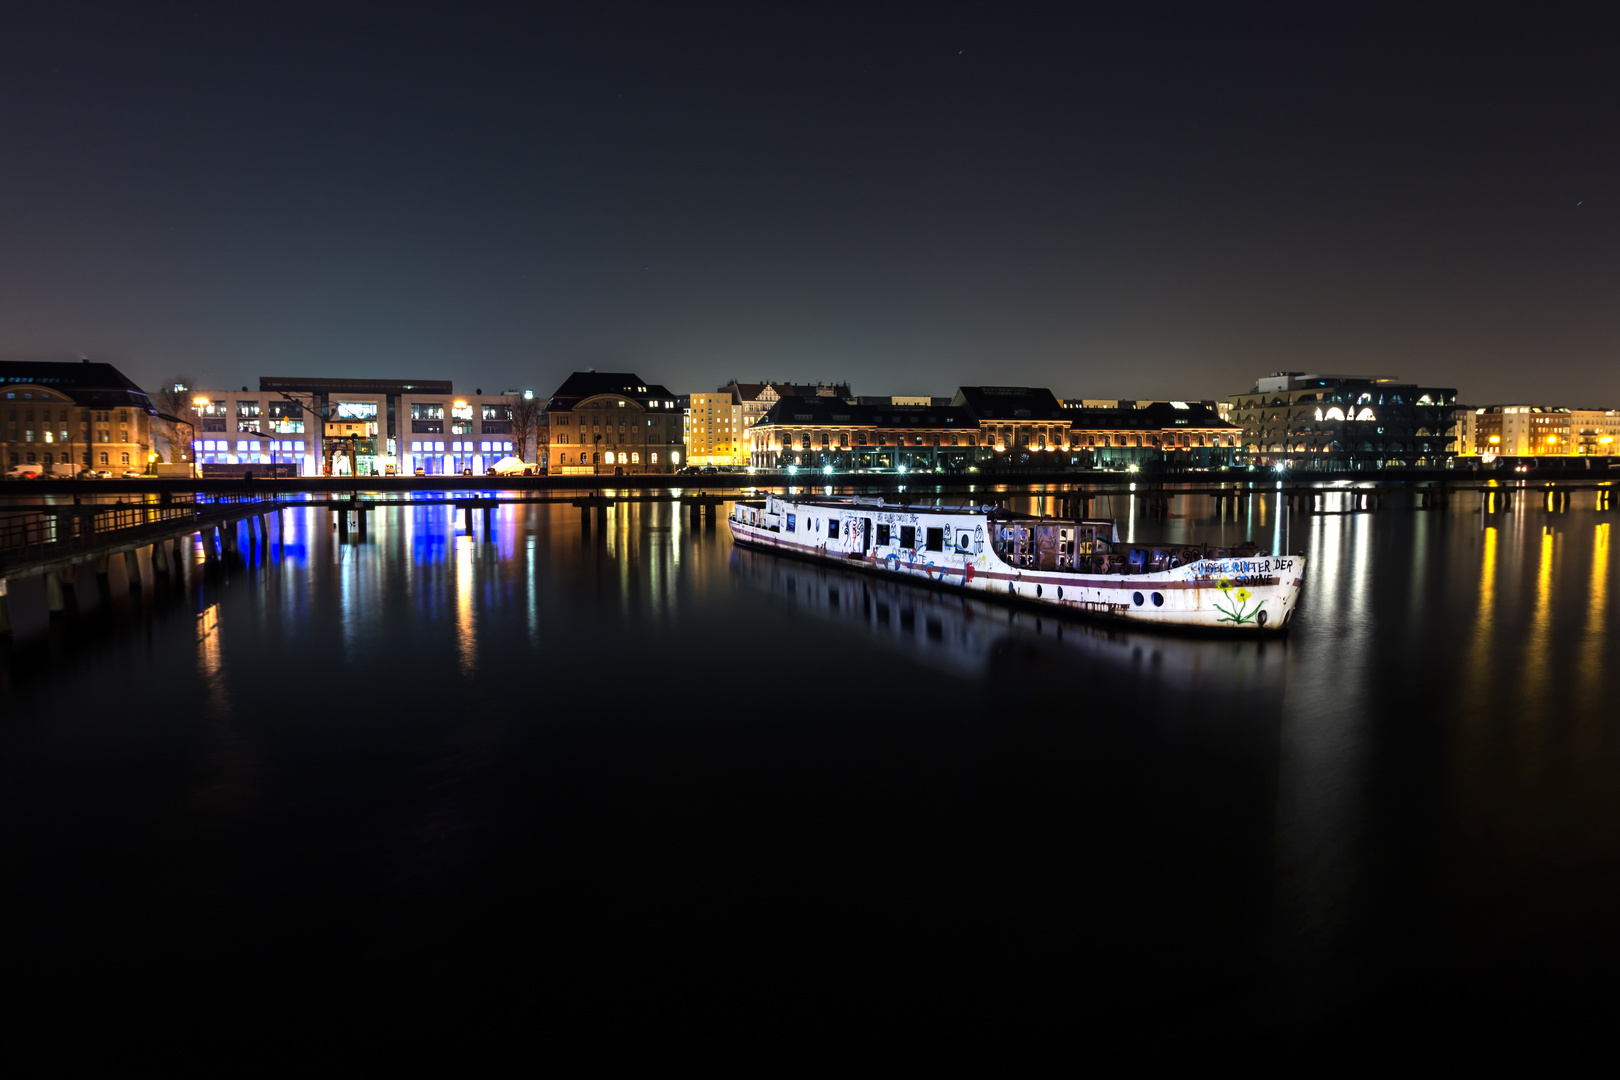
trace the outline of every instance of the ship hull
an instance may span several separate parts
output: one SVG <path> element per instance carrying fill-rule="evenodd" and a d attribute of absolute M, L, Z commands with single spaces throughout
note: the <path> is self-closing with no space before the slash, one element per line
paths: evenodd
<path fill-rule="evenodd" d="M 1291 555 L 1201 559 L 1168 569 L 1145 573 L 1103 574 L 1011 565 L 985 539 L 1000 523 L 976 508 L 929 508 L 802 502 L 774 498 L 763 504 L 737 503 L 728 522 L 736 545 L 888 577 L 907 578 L 1011 602 L 1091 618 L 1220 635 L 1283 634 L 1294 618 L 1304 577 L 1305 558 Z M 918 539 L 933 533 L 952 538 L 934 550 L 873 542 L 879 523 L 892 538 L 906 525 Z"/>

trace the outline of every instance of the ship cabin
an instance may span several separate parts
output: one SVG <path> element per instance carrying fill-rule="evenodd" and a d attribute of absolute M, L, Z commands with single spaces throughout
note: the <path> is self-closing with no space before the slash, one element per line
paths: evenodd
<path fill-rule="evenodd" d="M 1033 518 L 998 518 L 994 520 L 993 544 L 996 554 L 1008 565 L 1019 569 L 1072 572 L 1090 569 L 1094 557 L 1110 555 L 1117 541 L 1117 528 L 1112 520 L 1084 520 L 1076 522 Z"/>

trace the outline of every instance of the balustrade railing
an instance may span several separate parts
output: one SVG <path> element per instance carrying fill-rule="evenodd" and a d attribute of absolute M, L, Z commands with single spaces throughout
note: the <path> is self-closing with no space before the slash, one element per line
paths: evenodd
<path fill-rule="evenodd" d="M 202 497 L 180 496 L 161 501 L 131 503 L 52 505 L 0 508 L 0 570 L 8 563 L 72 553 L 122 541 L 139 541 L 143 533 L 172 531 L 186 524 L 209 524 L 242 516 L 245 508 L 258 505 L 275 506 L 275 501 L 249 496 L 223 495 Z"/>

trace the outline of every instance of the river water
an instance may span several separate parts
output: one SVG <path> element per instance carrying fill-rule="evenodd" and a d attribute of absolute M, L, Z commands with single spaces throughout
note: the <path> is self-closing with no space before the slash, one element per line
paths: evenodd
<path fill-rule="evenodd" d="M 0 829 L 6 961 L 51 970 L 294 961 L 378 971 L 474 963 L 655 986 L 654 997 L 687 998 L 700 986 L 863 1010 L 1010 1008 L 1030 1022 L 1130 1024 L 1181 1039 L 1309 1035 L 1439 1016 L 1563 1015 L 1620 959 L 1620 727 L 1614 522 L 1585 492 L 1559 514 L 1526 500 L 1507 513 L 1402 509 L 1278 519 L 1264 501 L 1223 522 L 1203 503 L 1163 522 L 1116 509 L 1136 538 L 1286 544 L 1311 558 L 1300 611 L 1286 640 L 1203 641 L 1055 619 L 934 590 L 732 549 L 724 520 L 703 528 L 664 505 L 629 506 L 586 530 L 570 506 L 503 507 L 489 536 L 440 505 L 380 512 L 367 540 L 340 541 L 324 512 L 288 510 L 261 565 L 191 561 L 182 580 L 130 591 L 116 562 L 104 588 L 80 580 L 76 609 L 50 622 L 14 594 L 15 639 L 0 647 Z"/>

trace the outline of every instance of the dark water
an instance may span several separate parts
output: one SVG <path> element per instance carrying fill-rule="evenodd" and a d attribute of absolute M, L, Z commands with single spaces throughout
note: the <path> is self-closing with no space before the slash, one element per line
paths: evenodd
<path fill-rule="evenodd" d="M 1145 1028 L 1178 1039 L 1305 1036 L 1465 1019 L 1484 1025 L 1582 1014 L 1620 955 L 1620 709 L 1616 709 L 1615 514 L 1593 510 L 1588 493 L 1566 514 L 1387 511 L 1292 520 L 1289 543 L 1313 558 L 1293 634 L 1285 642 L 1206 641 L 1063 622 L 958 596 L 733 550 L 723 522 L 703 530 L 664 507 L 633 507 L 586 534 L 570 507 L 523 506 L 467 536 L 444 506 L 388 513 L 365 544 L 344 543 L 312 512 L 292 512 L 267 566 L 189 567 L 183 585 L 130 594 L 116 566 L 104 593 L 81 579 L 78 614 L 30 635 L 31 600 L 13 596 L 20 633 L 0 664 L 0 845 L 4 960 L 16 970 L 307 964 L 372 972 L 475 965 L 557 985 L 608 984 L 678 1006 L 729 997 L 865 1016 L 1011 1013 L 1030 1024 Z M 1239 521 L 1134 522 L 1136 537 L 1281 540 L 1263 504 Z"/>

